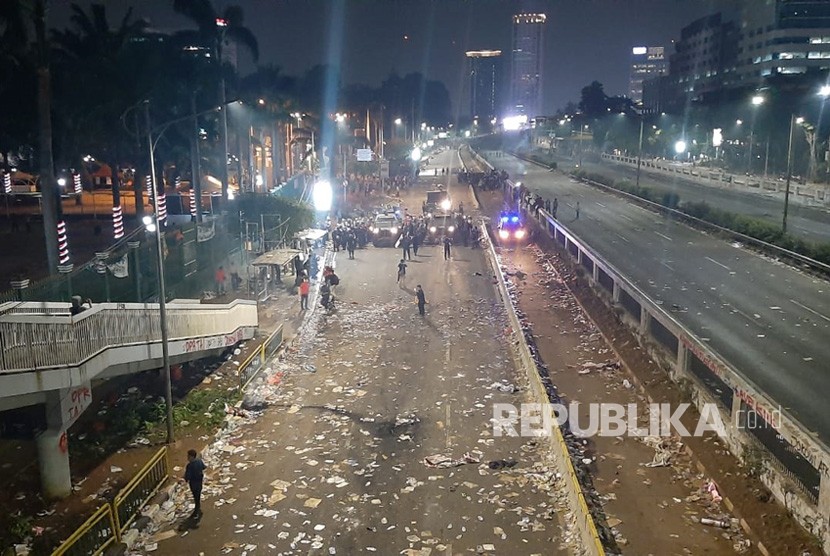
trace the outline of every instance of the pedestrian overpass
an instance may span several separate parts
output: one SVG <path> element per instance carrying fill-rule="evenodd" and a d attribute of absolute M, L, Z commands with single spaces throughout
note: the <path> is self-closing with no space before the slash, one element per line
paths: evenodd
<path fill-rule="evenodd" d="M 66 496 L 71 492 L 68 451 L 67 430 L 90 404 L 93 381 L 163 367 L 159 304 L 127 303 L 101 303 L 72 316 L 69 303 L 33 302 L 0 303 L 0 411 L 37 404 L 45 404 L 47 429 L 37 437 L 38 456 L 44 493 L 51 498 Z M 167 304 L 168 353 L 171 363 L 179 363 L 215 354 L 255 335 L 258 322 L 256 301 L 236 300 L 227 304 L 203 304 L 198 300 L 175 300 Z"/>

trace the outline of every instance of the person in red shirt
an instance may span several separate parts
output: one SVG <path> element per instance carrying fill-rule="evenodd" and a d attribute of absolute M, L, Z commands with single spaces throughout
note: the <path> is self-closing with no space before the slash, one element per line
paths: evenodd
<path fill-rule="evenodd" d="M 301 310 L 308 310 L 308 299 L 310 288 L 310 284 L 307 278 L 304 278 L 299 287 L 300 300 Z"/>
<path fill-rule="evenodd" d="M 225 293 L 225 285 L 226 277 L 225 272 L 222 265 L 217 270 L 215 274 L 215 279 L 217 290 L 217 294 L 221 295 Z"/>

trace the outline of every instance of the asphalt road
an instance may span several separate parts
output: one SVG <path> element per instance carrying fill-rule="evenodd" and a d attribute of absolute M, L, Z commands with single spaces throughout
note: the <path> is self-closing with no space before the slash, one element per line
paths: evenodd
<path fill-rule="evenodd" d="M 704 186 L 693 181 L 659 172 L 651 172 L 641 167 L 641 186 L 647 187 L 663 192 L 672 192 L 678 195 L 682 201 L 706 202 L 711 206 L 734 213 L 749 215 L 780 226 L 783 215 L 783 197 L 770 194 L 758 194 L 735 190 Z M 827 208 L 809 207 L 790 201 L 788 212 L 788 232 L 794 236 L 813 242 L 830 242 L 830 212 Z M 627 165 L 606 161 L 598 162 L 582 161 L 585 171 L 605 174 L 618 179 L 625 178 L 633 182 L 636 178 L 636 169 Z M 574 161 L 560 157 L 560 161 L 567 167 L 572 166 Z"/>
<path fill-rule="evenodd" d="M 614 195 L 506 154 L 489 160 L 497 167 L 505 169 L 514 180 L 520 180 L 532 190 L 548 198 L 559 197 L 559 219 L 648 295 L 666 308 L 679 307 L 673 316 L 703 340 L 826 442 L 830 444 L 830 414 L 825 407 L 830 384 L 830 284 L 740 247 L 662 217 Z M 578 201 L 582 210 L 577 220 L 575 209 Z"/>
<path fill-rule="evenodd" d="M 328 317 L 315 310 L 287 361 L 271 364 L 288 371 L 275 396 L 275 404 L 250 428 L 235 433 L 230 453 L 212 460 L 201 527 L 185 536 L 175 536 L 159 543 L 158 554 L 218 554 L 226 546 L 236 555 L 256 544 L 256 554 L 368 554 L 451 555 L 465 553 L 506 554 L 565 554 L 558 519 L 562 505 L 549 490 L 549 472 L 542 449 L 529 438 L 492 438 L 493 402 L 518 403 L 525 395 L 504 393 L 492 387 L 493 382 L 519 380 L 503 335 L 506 320 L 492 286 L 483 251 L 457 247 L 451 261 L 444 261 L 441 246 L 424 247 L 409 265 L 405 285 L 395 284 L 395 273 L 400 251 L 390 247 L 358 250 L 355 261 L 337 253 L 339 309 Z M 445 469 L 429 468 L 422 460 L 437 453 L 456 458 L 478 450 L 482 461 Z M 418 315 L 412 290 L 417 283 L 423 285 L 428 303 L 425 318 Z M 519 463 L 511 469 L 490 470 L 488 461 L 511 458 Z M 406 197 L 405 204 L 419 213 L 425 188 Z M 469 202 L 461 189 L 457 200 Z"/>

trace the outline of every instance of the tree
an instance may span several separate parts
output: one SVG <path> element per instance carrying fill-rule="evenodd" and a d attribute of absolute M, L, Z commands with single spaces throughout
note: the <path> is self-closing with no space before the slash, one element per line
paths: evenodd
<path fill-rule="evenodd" d="M 176 34 L 180 40 L 190 40 L 192 45 L 198 45 L 215 51 L 218 63 L 223 66 L 220 76 L 219 101 L 223 108 L 221 113 L 223 153 L 221 162 L 222 178 L 222 200 L 228 200 L 228 173 L 226 156 L 228 151 L 228 134 L 226 102 L 226 69 L 223 56 L 223 50 L 226 42 L 232 42 L 248 50 L 256 62 L 258 58 L 258 43 L 255 36 L 244 24 L 244 12 L 240 6 L 227 6 L 223 12 L 219 13 L 209 0 L 173 0 L 174 10 L 190 19 L 197 25 L 196 31 L 183 31 Z"/>
<path fill-rule="evenodd" d="M 36 88 L 36 75 L 27 33 L 26 16 L 21 2 L 0 2 L 0 105 L 15 108 L 0 111 L 0 150 L 6 170 L 15 165 L 19 166 L 20 159 L 36 140 L 36 134 L 32 133 L 31 122 L 37 119 L 37 111 L 36 97 L 32 93 Z"/>
<path fill-rule="evenodd" d="M 597 81 L 593 81 L 592 83 L 581 90 L 581 99 L 578 106 L 586 118 L 593 119 L 600 117 L 605 116 L 607 112 L 607 107 L 608 97 L 605 93 L 602 84 Z"/>
<path fill-rule="evenodd" d="M 145 97 L 149 76 L 137 74 L 135 60 L 148 54 L 147 48 L 140 47 L 147 42 L 133 40 L 144 36 L 147 23 L 132 19 L 132 9 L 128 11 L 117 27 L 110 27 L 104 4 L 91 4 L 88 13 L 73 3 L 70 29 L 52 32 L 52 42 L 56 48 L 56 82 L 60 84 L 60 93 L 56 95 L 64 139 L 60 144 L 64 159 L 77 160 L 84 154 L 91 153 L 104 160 L 115 170 L 121 162 L 121 154 L 134 148 L 134 142 L 125 140 L 120 118 L 126 109 Z M 113 187 L 118 188 L 118 171 L 113 173 Z M 125 73 L 127 66 L 133 70 Z"/>

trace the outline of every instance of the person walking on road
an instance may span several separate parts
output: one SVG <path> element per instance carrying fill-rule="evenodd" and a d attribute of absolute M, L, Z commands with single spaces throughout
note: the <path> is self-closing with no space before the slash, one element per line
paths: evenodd
<path fill-rule="evenodd" d="M 579 219 L 580 213 L 580 205 L 579 201 L 576 202 L 575 213 L 575 220 Z"/>
<path fill-rule="evenodd" d="M 445 235 L 443 239 L 444 253 L 444 260 L 449 260 L 451 257 L 451 249 L 452 241 L 450 237 Z"/>
<path fill-rule="evenodd" d="M 355 259 L 355 250 L 357 245 L 357 241 L 355 233 L 350 233 L 347 238 L 346 243 L 349 259 Z"/>
<path fill-rule="evenodd" d="M 552 206 L 551 214 L 554 219 L 556 219 L 558 207 L 558 198 L 555 197 L 553 201 Z"/>
<path fill-rule="evenodd" d="M 308 310 L 308 300 L 310 289 L 310 284 L 308 278 L 303 278 L 299 286 L 300 302 L 301 310 Z"/>
<path fill-rule="evenodd" d="M 181 479 L 189 485 L 194 501 L 194 511 L 189 518 L 199 520 L 202 516 L 201 505 L 201 496 L 206 466 L 202 460 L 194 449 L 189 449 L 187 455 L 188 461 L 183 479 Z"/>
<path fill-rule="evenodd" d="M 421 285 L 417 285 L 415 290 L 416 298 L 416 303 L 418 306 L 418 310 L 420 315 L 425 317 L 425 306 L 427 303 L 424 292 Z"/>
<path fill-rule="evenodd" d="M 407 266 L 404 259 L 400 259 L 400 261 L 397 267 L 397 282 L 399 283 L 405 280 L 406 270 Z"/>
<path fill-rule="evenodd" d="M 411 245 L 411 239 L 408 234 L 403 236 L 401 240 L 402 255 L 404 259 L 411 260 L 411 251 L 410 253 Z"/>

